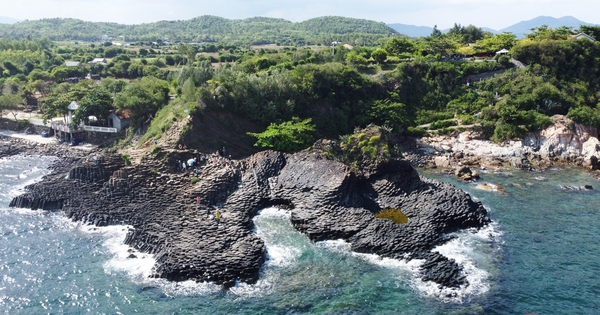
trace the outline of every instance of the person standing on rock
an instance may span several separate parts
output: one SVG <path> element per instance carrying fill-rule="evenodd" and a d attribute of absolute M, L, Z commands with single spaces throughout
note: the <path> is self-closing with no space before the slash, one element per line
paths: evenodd
<path fill-rule="evenodd" d="M 196 200 L 197 206 L 199 207 L 201 202 L 201 198 L 198 196 L 197 195 Z"/>
<path fill-rule="evenodd" d="M 215 212 L 215 217 L 217 221 L 220 221 L 221 217 L 221 214 L 219 210 L 217 209 Z"/>

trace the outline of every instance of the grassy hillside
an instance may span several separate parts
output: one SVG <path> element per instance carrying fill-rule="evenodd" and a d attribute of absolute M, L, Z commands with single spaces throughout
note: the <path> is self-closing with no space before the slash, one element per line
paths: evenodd
<path fill-rule="evenodd" d="M 127 41 L 152 41 L 167 38 L 172 41 L 197 42 L 207 41 L 212 42 L 225 41 L 251 44 L 262 43 L 278 43 L 284 41 L 295 41 L 301 44 L 317 43 L 323 34 L 337 35 L 360 34 L 374 36 L 381 36 L 398 35 L 396 31 L 382 23 L 368 20 L 339 17 L 324 17 L 312 19 L 301 23 L 294 23 L 282 19 L 259 17 L 237 20 L 232 20 L 208 15 L 181 21 L 164 21 L 135 25 L 99 22 L 88 22 L 76 19 L 58 18 L 27 21 L 9 25 L 0 25 L 0 37 L 15 39 L 36 38 L 46 37 L 55 41 L 73 40 L 78 41 L 100 41 L 103 35 L 108 35 L 114 38 L 124 36 Z"/>

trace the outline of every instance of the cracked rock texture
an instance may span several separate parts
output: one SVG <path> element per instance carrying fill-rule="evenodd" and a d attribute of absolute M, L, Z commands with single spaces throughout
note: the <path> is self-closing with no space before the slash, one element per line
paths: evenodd
<path fill-rule="evenodd" d="M 436 282 L 442 286 L 453 287 L 467 284 L 461 268 L 457 263 L 430 249 L 448 240 L 447 234 L 461 229 L 481 227 L 489 222 L 486 210 L 467 194 L 453 186 L 421 177 L 406 161 L 390 160 L 367 175 L 355 172 L 345 165 L 309 151 L 291 155 L 272 151 L 263 151 L 239 162 L 213 156 L 198 167 L 198 181 L 194 171 L 176 172 L 173 168 L 177 159 L 185 160 L 193 155 L 189 151 L 163 151 L 157 156 L 146 156 L 138 166 L 126 166 L 120 157 L 104 154 L 96 166 L 90 159 L 56 165 L 54 173 L 27 188 L 27 192 L 11 201 L 11 206 L 64 212 L 71 219 L 100 226 L 113 225 L 130 225 L 125 243 L 143 252 L 155 254 L 156 260 L 153 276 L 176 281 L 188 280 L 209 281 L 229 286 L 238 281 L 252 283 L 258 280 L 260 269 L 265 260 L 266 250 L 263 241 L 253 233 L 252 218 L 264 207 L 283 204 L 290 209 L 292 225 L 314 241 L 330 239 L 343 239 L 349 242 L 354 251 L 401 259 L 425 259 L 421 271 L 423 280 Z M 386 208 L 400 208 L 410 220 L 400 225 L 388 220 L 376 218 L 373 214 Z M 220 210 L 221 220 L 212 219 L 216 209 Z M 195 202 L 198 196 L 201 200 L 200 205 Z"/>

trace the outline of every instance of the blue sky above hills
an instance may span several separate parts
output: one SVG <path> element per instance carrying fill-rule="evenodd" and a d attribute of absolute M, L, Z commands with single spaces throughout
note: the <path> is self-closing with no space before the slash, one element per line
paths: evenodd
<path fill-rule="evenodd" d="M 169 0 L 25 0 L 0 0 L 0 15 L 20 20 L 59 17 L 68 17 L 91 21 L 116 22 L 126 24 L 136 24 L 167 20 L 183 20 L 203 15 L 213 15 L 233 19 L 240 19 L 258 16 L 275 17 L 297 22 L 320 16 L 333 15 L 381 21 L 387 24 L 398 23 L 422 26 L 437 26 L 441 29 L 452 27 L 455 22 L 464 25 L 472 24 L 481 27 L 501 29 L 524 20 L 529 20 L 541 15 L 557 17 L 572 16 L 589 23 L 600 24 L 600 1 L 580 0 L 369 0 L 280 0 L 276 1 L 258 0 Z"/>

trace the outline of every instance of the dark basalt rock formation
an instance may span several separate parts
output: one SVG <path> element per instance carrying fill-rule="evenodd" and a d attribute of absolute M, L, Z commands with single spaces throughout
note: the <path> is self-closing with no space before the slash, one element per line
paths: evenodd
<path fill-rule="evenodd" d="M 99 165 L 88 161 L 71 168 L 64 167 L 41 182 L 28 187 L 28 192 L 11 201 L 13 207 L 63 211 L 69 218 L 100 226 L 122 224 L 131 226 L 124 243 L 141 251 L 157 255 L 154 276 L 177 281 L 190 279 L 232 285 L 237 281 L 252 283 L 257 280 L 266 254 L 264 242 L 254 234 L 252 219 L 260 209 L 274 205 L 289 205 L 293 226 L 315 241 L 341 238 L 351 243 L 353 251 L 400 259 L 420 258 L 426 261 L 422 268 L 423 280 L 434 281 L 443 286 L 454 287 L 466 284 L 461 268 L 452 260 L 429 250 L 448 239 L 445 235 L 459 229 L 478 228 L 489 222 L 485 209 L 466 194 L 450 185 L 423 178 L 405 161 L 394 160 L 381 164 L 368 175 L 353 172 L 346 165 L 327 159 L 315 152 L 302 152 L 291 155 L 270 151 L 261 152 L 239 162 L 214 157 L 199 167 L 199 182 L 192 184 L 193 172 L 179 174 L 170 168 L 176 160 L 189 158 L 185 152 L 174 151 L 157 158 L 146 158 L 137 167 L 125 166 L 119 157 L 103 156 Z M 400 208 L 410 218 L 407 224 L 399 225 L 388 220 L 376 218 L 373 214 L 385 208 Z M 217 206 L 222 216 L 221 220 L 210 219 Z M 201 197 L 201 205 L 196 204 L 196 196 Z"/>

